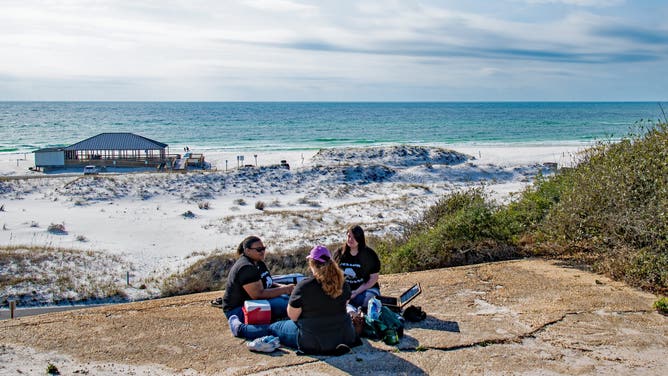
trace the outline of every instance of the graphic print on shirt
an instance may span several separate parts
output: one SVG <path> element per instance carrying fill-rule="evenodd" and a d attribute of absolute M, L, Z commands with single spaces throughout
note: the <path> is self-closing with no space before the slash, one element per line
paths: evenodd
<path fill-rule="evenodd" d="M 270 271 L 264 271 L 261 275 L 260 277 L 262 281 L 263 285 L 264 288 L 268 288 L 272 286 L 273 284 L 273 280 L 269 272 Z"/>
<path fill-rule="evenodd" d="M 364 282 L 363 278 L 359 277 L 357 271 L 361 270 L 361 265 L 358 263 L 351 263 L 343 262 L 339 265 L 343 270 L 346 281 L 351 285 L 355 285 Z"/>

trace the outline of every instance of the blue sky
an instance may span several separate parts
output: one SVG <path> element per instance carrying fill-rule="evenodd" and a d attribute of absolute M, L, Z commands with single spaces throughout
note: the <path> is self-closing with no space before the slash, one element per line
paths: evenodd
<path fill-rule="evenodd" d="M 264 0 L 64 1 L 0 0 L 0 100 L 134 100 L 215 101 L 518 101 L 533 100 L 584 101 L 665 101 L 668 87 L 668 1 L 581 0 L 407 1 L 396 0 L 320 1 Z"/>

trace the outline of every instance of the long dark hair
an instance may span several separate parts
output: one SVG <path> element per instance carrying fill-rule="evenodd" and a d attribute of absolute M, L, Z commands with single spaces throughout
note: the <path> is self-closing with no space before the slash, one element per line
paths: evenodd
<path fill-rule="evenodd" d="M 320 283 L 325 294 L 333 298 L 339 297 L 343 293 L 344 276 L 342 271 L 339 267 L 337 263 L 330 259 L 325 262 L 320 262 L 313 259 L 309 259 L 309 264 L 314 272 L 314 278 Z"/>
<path fill-rule="evenodd" d="M 244 250 L 249 248 L 253 245 L 252 244 L 262 240 L 258 237 L 253 235 L 246 237 L 239 245 L 237 249 L 237 253 L 240 255 L 244 253 Z"/>
<path fill-rule="evenodd" d="M 365 238 L 364 231 L 360 225 L 353 225 L 349 227 L 347 231 L 351 233 L 358 244 L 358 251 L 363 251 L 367 248 Z M 350 248 L 346 241 L 343 246 L 343 253 L 350 253 Z"/>

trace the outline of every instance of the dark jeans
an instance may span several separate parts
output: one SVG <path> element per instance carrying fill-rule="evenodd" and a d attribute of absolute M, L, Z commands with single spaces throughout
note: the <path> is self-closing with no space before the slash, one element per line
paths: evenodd
<path fill-rule="evenodd" d="M 370 288 L 365 291 L 349 301 L 349 303 L 355 307 L 361 307 L 366 312 L 369 300 L 374 297 L 380 296 L 380 292 L 378 288 Z"/>
<path fill-rule="evenodd" d="M 270 333 L 270 327 L 275 324 L 283 323 L 286 320 L 278 321 L 287 318 L 287 306 L 289 298 L 286 294 L 268 300 L 270 304 L 272 313 L 272 321 L 278 322 L 268 325 L 242 324 L 240 331 L 240 336 L 250 340 L 272 334 Z M 241 305 L 224 313 L 228 319 L 233 315 L 236 315 L 243 324 L 245 318 Z M 277 326 L 277 328 L 287 325 L 285 323 Z M 280 343 L 283 343 L 282 338 Z M 296 343 L 296 336 L 295 338 L 295 345 Z M 286 336 L 289 336 L 289 332 Z M 289 346 L 286 342 L 285 344 Z"/>

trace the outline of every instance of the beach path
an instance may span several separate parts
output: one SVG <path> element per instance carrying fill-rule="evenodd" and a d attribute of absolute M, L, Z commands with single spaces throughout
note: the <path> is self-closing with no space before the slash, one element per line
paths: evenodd
<path fill-rule="evenodd" d="M 398 347 L 385 345 L 382 341 L 366 340 L 350 354 L 338 357 L 320 356 L 297 356 L 293 350 L 282 348 L 271 354 L 258 354 L 247 351 L 242 339 L 232 337 L 223 313 L 209 305 L 210 300 L 222 294 L 215 292 L 33 316 L 0 321 L 0 372 L 43 373 L 48 363 L 56 365 L 61 373 L 113 374 L 127 372 L 144 375 L 163 374 L 280 374 L 289 375 L 326 374 L 364 374 L 385 375 L 408 374 L 516 374 L 520 373 L 589 374 L 663 374 L 668 353 L 668 318 L 651 309 L 656 296 L 636 290 L 602 276 L 564 266 L 556 261 L 529 259 L 381 276 L 384 296 L 398 294 L 416 282 L 421 282 L 423 293 L 410 303 L 420 306 L 429 315 L 425 321 L 407 324 L 404 337 Z"/>

